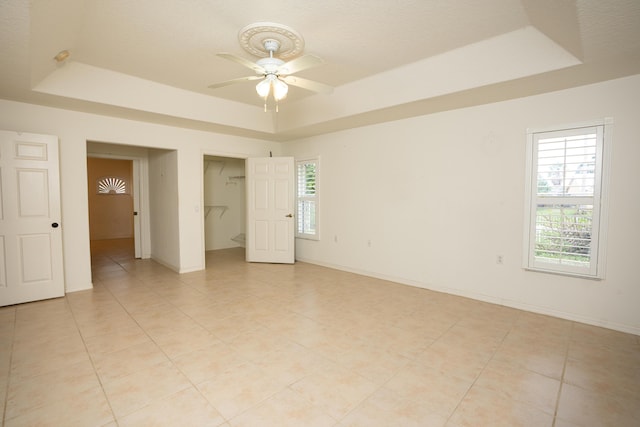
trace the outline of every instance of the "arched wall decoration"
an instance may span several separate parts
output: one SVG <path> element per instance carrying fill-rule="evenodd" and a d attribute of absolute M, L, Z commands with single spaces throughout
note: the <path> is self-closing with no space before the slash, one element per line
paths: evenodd
<path fill-rule="evenodd" d="M 128 188 L 127 183 L 124 179 L 117 177 L 102 177 L 97 182 L 97 190 L 98 194 L 104 195 L 115 194 L 128 194 Z"/>

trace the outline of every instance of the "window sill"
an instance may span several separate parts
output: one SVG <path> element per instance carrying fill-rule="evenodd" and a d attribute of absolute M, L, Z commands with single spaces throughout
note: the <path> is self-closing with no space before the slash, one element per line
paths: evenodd
<path fill-rule="evenodd" d="M 569 277 L 599 281 L 604 280 L 604 277 L 599 276 L 595 276 L 577 273 L 559 271 L 540 268 L 528 267 L 523 267 L 524 270 L 532 272 L 550 274 Z"/>
<path fill-rule="evenodd" d="M 304 235 L 299 235 L 295 236 L 296 239 L 300 239 L 314 241 L 318 241 L 320 240 L 318 236 Z"/>

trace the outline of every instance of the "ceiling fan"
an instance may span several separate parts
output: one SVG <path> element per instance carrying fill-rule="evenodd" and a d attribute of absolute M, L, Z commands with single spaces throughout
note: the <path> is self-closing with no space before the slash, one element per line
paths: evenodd
<path fill-rule="evenodd" d="M 271 93 L 276 102 L 276 112 L 277 110 L 277 102 L 285 98 L 288 92 L 288 84 L 319 93 L 330 94 L 334 88 L 328 85 L 293 75 L 298 72 L 320 65 L 325 61 L 314 55 L 304 55 L 287 62 L 275 56 L 280 51 L 282 39 L 279 34 L 273 32 L 276 25 L 279 33 L 283 33 L 281 24 L 272 24 L 267 28 L 275 37 L 267 37 L 260 40 L 260 46 L 256 47 L 256 42 L 251 47 L 248 42 L 243 43 L 245 38 L 260 35 L 253 29 L 258 28 L 264 31 L 264 22 L 260 28 L 257 24 L 247 27 L 241 32 L 240 39 L 245 49 L 254 54 L 269 55 L 254 62 L 230 53 L 219 53 L 218 56 L 237 63 L 252 70 L 257 74 L 249 76 L 242 77 L 210 85 L 209 88 L 213 89 L 243 82 L 260 80 L 256 86 L 256 90 L 259 96 L 265 99 L 265 112 L 267 99 Z M 293 40 L 292 30 L 285 34 Z M 301 38 L 295 38 L 294 41 L 300 45 Z M 299 45 L 296 52 L 302 49 Z M 249 36 L 244 37 L 248 32 Z"/>

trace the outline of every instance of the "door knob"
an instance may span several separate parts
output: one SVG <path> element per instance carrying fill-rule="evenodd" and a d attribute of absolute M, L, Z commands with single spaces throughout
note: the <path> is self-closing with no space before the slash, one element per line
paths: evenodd
<path fill-rule="evenodd" d="M 56 222 L 54 222 L 51 224 L 52 228 L 56 228 L 60 225 Z"/>
<path fill-rule="evenodd" d="M 288 218 L 292 218 L 293 216 L 293 214 L 289 214 L 285 216 Z"/>

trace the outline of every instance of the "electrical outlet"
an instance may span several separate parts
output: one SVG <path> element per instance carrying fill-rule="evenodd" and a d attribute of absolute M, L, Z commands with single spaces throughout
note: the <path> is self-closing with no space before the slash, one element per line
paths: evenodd
<path fill-rule="evenodd" d="M 367 246 L 370 247 L 372 246 L 372 244 L 371 240 L 368 240 L 367 242 Z"/>
<path fill-rule="evenodd" d="M 501 255 L 497 255 L 496 258 L 496 264 L 498 264 L 502 265 L 504 262 L 503 256 Z"/>
<path fill-rule="evenodd" d="M 334 235 L 334 242 L 337 243 L 338 241 L 338 236 L 336 235 Z"/>

